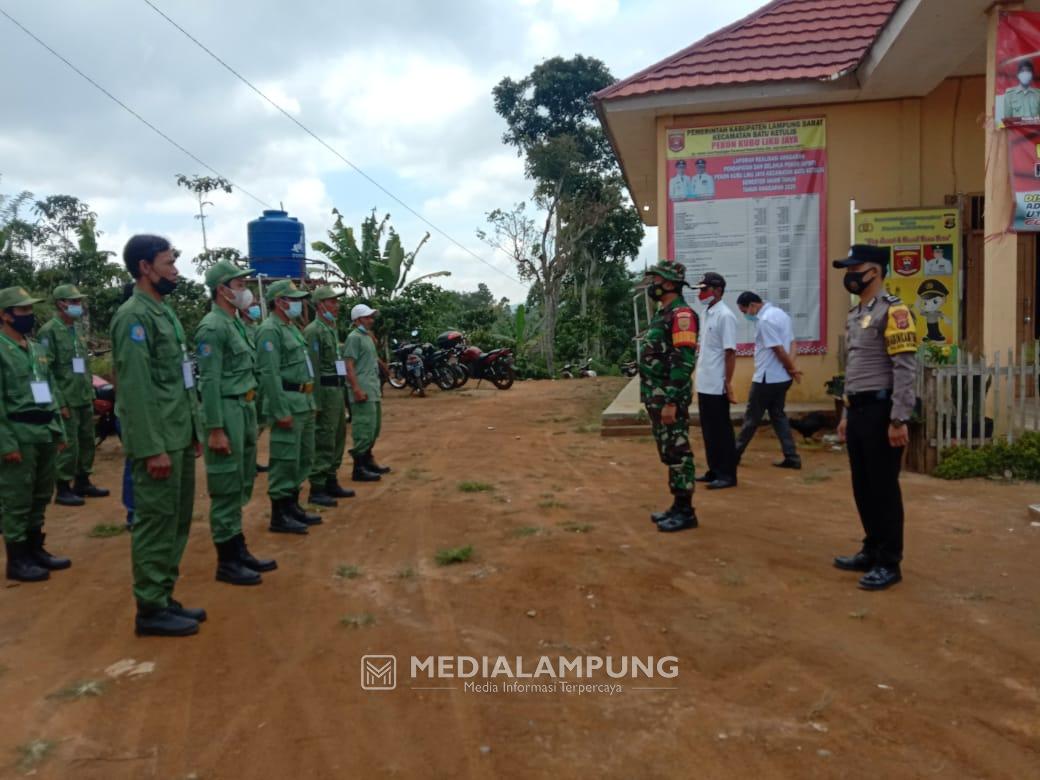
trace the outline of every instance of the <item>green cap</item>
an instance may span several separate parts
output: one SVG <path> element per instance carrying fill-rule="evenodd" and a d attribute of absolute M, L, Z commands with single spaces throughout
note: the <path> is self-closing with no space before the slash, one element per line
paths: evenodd
<path fill-rule="evenodd" d="M 684 283 L 686 270 L 683 265 L 667 259 L 660 261 L 656 264 L 648 268 L 645 272 L 645 277 L 654 276 L 659 276 L 668 281 Z"/>
<path fill-rule="evenodd" d="M 43 300 L 38 298 L 33 298 L 24 287 L 10 287 L 0 290 L 0 309 L 4 309 L 22 306 L 31 306 Z"/>
<path fill-rule="evenodd" d="M 236 278 L 252 275 L 256 272 L 251 269 L 243 269 L 237 266 L 228 261 L 219 261 L 207 270 L 205 276 L 205 284 L 211 291 L 222 285 L 226 284 Z"/>
<path fill-rule="evenodd" d="M 327 284 L 319 287 L 311 293 L 311 300 L 316 303 L 317 302 L 343 297 L 345 295 L 345 291 L 337 291 Z"/>
<path fill-rule="evenodd" d="M 271 284 L 265 290 L 265 299 L 269 302 L 279 297 L 283 297 L 295 299 L 308 297 L 309 293 L 296 287 L 292 280 L 280 280 Z"/>
<path fill-rule="evenodd" d="M 79 300 L 88 297 L 79 291 L 77 287 L 71 284 L 63 284 L 55 288 L 53 292 L 53 300 Z"/>

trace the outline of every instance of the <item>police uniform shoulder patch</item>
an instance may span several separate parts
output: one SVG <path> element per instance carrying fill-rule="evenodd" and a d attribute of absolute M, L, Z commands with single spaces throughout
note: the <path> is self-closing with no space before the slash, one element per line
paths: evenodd
<path fill-rule="evenodd" d="M 678 347 L 694 347 L 697 343 L 697 322 L 695 313 L 691 309 L 684 307 L 675 310 L 672 322 L 672 345 Z"/>
<path fill-rule="evenodd" d="M 911 352 L 916 352 L 918 345 L 918 338 L 916 326 L 911 312 L 905 304 L 899 302 L 890 306 L 888 312 L 885 333 L 885 339 L 886 349 L 889 355 Z"/>
<path fill-rule="evenodd" d="M 135 342 L 142 343 L 146 340 L 146 332 L 144 326 L 139 323 L 135 323 L 130 326 L 130 339 Z"/>

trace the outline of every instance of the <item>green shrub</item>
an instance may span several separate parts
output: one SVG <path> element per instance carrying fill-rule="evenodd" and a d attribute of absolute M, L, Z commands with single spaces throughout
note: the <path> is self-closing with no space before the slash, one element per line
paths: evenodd
<path fill-rule="evenodd" d="M 1009 472 L 1016 479 L 1040 481 L 1040 433 L 1032 432 L 1023 435 L 1010 445 L 1003 441 L 998 441 L 976 449 L 954 447 L 944 451 L 942 463 L 935 469 L 934 476 L 944 479 L 962 479 L 976 477 L 1003 476 Z"/>

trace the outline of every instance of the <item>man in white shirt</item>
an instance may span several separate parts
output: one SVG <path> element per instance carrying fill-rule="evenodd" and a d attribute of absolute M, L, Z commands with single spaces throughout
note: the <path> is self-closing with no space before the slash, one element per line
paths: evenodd
<path fill-rule="evenodd" d="M 673 201 L 677 201 L 686 200 L 689 196 L 691 177 L 686 175 L 686 160 L 679 160 L 676 164 L 676 173 L 669 181 L 669 198 Z"/>
<path fill-rule="evenodd" d="M 934 245 L 931 259 L 926 260 L 925 265 L 925 276 L 951 276 L 953 272 L 952 261 L 944 256 L 944 247 L 941 245 Z"/>
<path fill-rule="evenodd" d="M 755 369 L 752 385 L 742 427 L 737 442 L 738 462 L 754 435 L 764 415 L 768 411 L 773 428 L 781 444 L 783 459 L 773 465 L 782 468 L 801 469 L 801 463 L 784 408 L 787 394 L 793 380 L 800 382 L 802 372 L 797 369 L 793 361 L 794 339 L 791 321 L 787 313 L 750 291 L 745 291 L 738 297 L 737 306 L 747 319 L 756 323 L 755 355 Z"/>
<path fill-rule="evenodd" d="M 707 489 L 722 489 L 736 486 L 737 452 L 730 407 L 733 401 L 732 380 L 736 359 L 736 338 L 737 322 L 734 312 L 722 301 L 726 284 L 725 279 L 717 273 L 707 272 L 695 287 L 699 289 L 699 300 L 707 306 L 701 322 L 701 334 L 695 380 L 701 429 L 705 447 L 708 470 L 696 480 L 707 483 Z"/>
<path fill-rule="evenodd" d="M 689 197 L 696 199 L 711 199 L 715 197 L 715 182 L 713 177 L 707 173 L 707 164 L 705 159 L 698 159 L 695 164 L 696 174 L 689 178 Z"/>

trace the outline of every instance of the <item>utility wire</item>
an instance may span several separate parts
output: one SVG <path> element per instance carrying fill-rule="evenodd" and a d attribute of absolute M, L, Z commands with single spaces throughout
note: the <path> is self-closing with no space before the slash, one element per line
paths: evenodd
<path fill-rule="evenodd" d="M 489 262 L 466 246 L 418 212 L 337 150 L 312 130 L 297 119 L 219 56 L 149 0 L 142 0 L 147 5 L 239 80 L 293 123 L 370 183 L 405 209 L 435 232 L 483 264 L 512 281 L 522 285 L 519 280 Z M 495 246 L 511 258 L 514 257 L 501 247 Z"/>
<path fill-rule="evenodd" d="M 229 179 L 172 138 L 137 112 L 92 78 L 85 73 L 65 57 L 41 39 L 1 7 L 0 13 L 32 39 L 111 100 L 181 152 L 212 173 L 228 181 L 236 189 L 266 208 L 271 209 L 270 205 Z"/>

